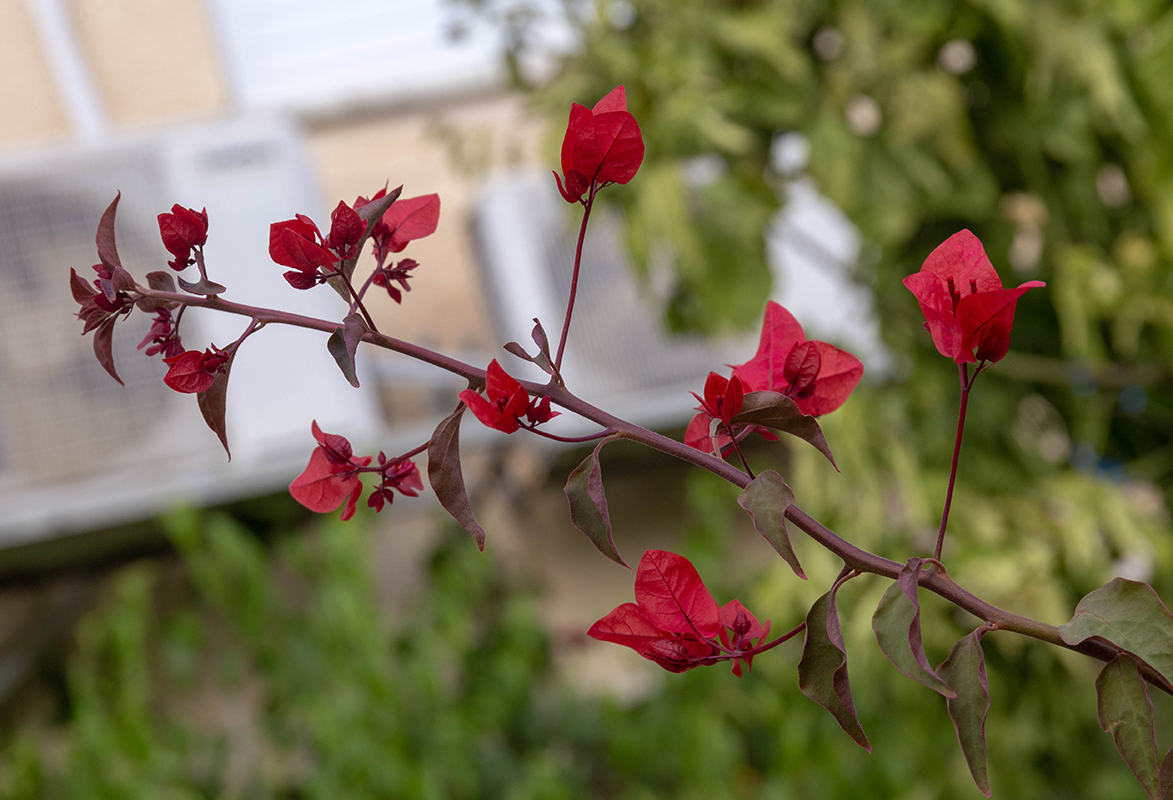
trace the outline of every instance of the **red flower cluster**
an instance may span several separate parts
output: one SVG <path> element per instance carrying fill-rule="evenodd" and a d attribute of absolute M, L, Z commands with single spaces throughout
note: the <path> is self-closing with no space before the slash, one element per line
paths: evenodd
<path fill-rule="evenodd" d="M 377 262 L 382 265 L 389 253 L 400 253 L 410 241 L 426 237 L 433 233 L 437 227 L 441 201 L 436 193 L 426 195 L 396 200 L 372 228 L 371 237 Z M 386 195 L 385 187 L 369 199 L 356 198 L 355 209 Z"/>
<path fill-rule="evenodd" d="M 520 417 L 525 417 L 530 428 L 548 421 L 560 413 L 551 411 L 549 398 L 531 399 L 525 388 L 516 380 L 507 374 L 494 358 L 486 370 L 486 386 L 484 396 L 470 389 L 462 391 L 459 396 L 464 403 L 483 424 L 508 434 L 515 432 L 521 427 Z"/>
<path fill-rule="evenodd" d="M 292 287 L 299 289 L 309 289 L 336 273 L 334 268 L 340 257 L 331 251 L 331 247 L 314 222 L 307 216 L 298 214 L 294 219 L 273 223 L 270 228 L 269 254 L 275 263 L 292 268 L 282 275 Z M 347 241 L 347 232 L 336 234 L 335 227 L 338 223 L 338 210 L 331 218 L 335 221 L 331 230 L 330 241 Z M 340 227 L 346 232 L 350 226 L 349 215 Z M 348 208 L 351 214 L 357 217 L 353 210 Z"/>
<path fill-rule="evenodd" d="M 748 391 L 776 391 L 792 398 L 804 414 L 818 416 L 832 412 L 841 406 L 859 382 L 863 373 L 863 365 L 851 354 L 822 341 L 807 340 L 802 327 L 789 311 L 775 302 L 768 301 L 758 351 L 750 361 L 734 368 L 734 374 L 746 383 Z"/>
<path fill-rule="evenodd" d="M 644 148 L 641 131 L 633 116 L 627 111 L 625 89 L 620 84 L 590 109 L 576 103 L 572 104 L 567 128 L 561 150 L 562 177 L 555 173 L 561 195 L 570 203 L 582 202 L 584 193 L 591 189 L 592 185 L 601 186 L 611 183 L 625 184 L 633 178 L 642 163 Z"/>
<path fill-rule="evenodd" d="M 740 411 L 744 394 L 759 391 L 774 391 L 791 398 L 803 415 L 818 416 L 836 410 L 848 397 L 862 377 L 863 365 L 851 354 L 825 342 L 807 339 L 800 324 L 785 308 L 773 301 L 768 301 L 757 353 L 747 362 L 734 368 L 730 380 L 710 372 L 701 406 L 686 430 L 685 442 L 694 448 L 713 453 L 713 421 L 720 420 L 728 428 L 731 418 Z M 717 432 L 717 443 L 723 449 L 732 441 L 726 433 Z M 768 438 L 776 438 L 765 429 L 754 426 Z"/>
<path fill-rule="evenodd" d="M 206 391 L 215 381 L 217 374 L 221 373 L 230 359 L 230 353 L 211 345 L 209 349 L 203 352 L 195 351 L 187 351 L 164 358 L 163 362 L 171 366 L 163 381 L 176 392 L 197 394 Z"/>
<path fill-rule="evenodd" d="M 368 505 L 378 512 L 393 500 L 393 490 L 414 498 L 423 487 L 421 476 L 415 464 L 406 457 L 388 460 L 383 453 L 379 453 L 377 467 L 369 467 L 372 457 L 355 457 L 350 442 L 340 435 L 323 433 L 315 421 L 311 424 L 313 436 L 318 443 L 304 471 L 291 483 L 289 490 L 294 499 L 310 510 L 320 513 L 332 512 L 345 503 L 341 518 L 346 521 L 353 516 L 362 492 L 361 472 L 380 473 L 381 481 L 368 499 Z"/>
<path fill-rule="evenodd" d="M 679 673 L 695 667 L 723 660 L 734 660 L 734 674 L 742 675 L 741 661 L 750 668 L 755 640 L 759 646 L 769 633 L 769 620 L 764 626 L 736 599 L 719 608 L 691 563 L 681 556 L 662 550 L 649 550 L 643 556 L 636 571 L 635 591 L 636 603 L 623 603 L 594 624 L 587 633 L 593 638 L 624 645 L 671 672 Z"/>
<path fill-rule="evenodd" d="M 919 272 L 905 278 L 903 283 L 916 297 L 926 320 L 925 327 L 930 333 L 939 352 L 959 364 L 979 362 L 997 362 L 1006 355 L 1017 301 L 1028 289 L 1046 286 L 1042 281 L 1029 281 L 1016 288 L 1006 290 L 977 237 L 968 230 L 962 230 L 949 238 L 929 255 Z"/>
<path fill-rule="evenodd" d="M 158 214 L 158 222 L 161 236 L 164 246 L 175 258 L 167 264 L 174 270 L 181 271 L 193 262 L 191 256 L 193 249 L 202 247 L 206 242 L 208 230 L 208 219 L 206 208 L 199 212 L 174 204 L 170 213 Z"/>
<path fill-rule="evenodd" d="M 183 351 L 182 345 L 178 330 L 174 328 L 174 318 L 169 309 L 165 307 L 158 307 L 151 328 L 137 348 L 141 350 L 149 344 L 145 352 L 148 357 L 163 353 L 165 359 L 180 355 Z"/>
<path fill-rule="evenodd" d="M 112 353 L 112 341 L 113 327 L 120 315 L 127 315 L 134 309 L 134 302 L 125 291 L 134 286 L 125 270 L 118 268 L 112 269 L 103 263 L 92 265 L 98 276 L 91 284 L 82 278 L 71 267 L 70 278 L 70 287 L 73 298 L 81 306 L 76 316 L 83 321 L 83 335 L 95 330 L 94 341 L 95 354 L 99 362 L 116 381 L 123 383 L 115 370 Z"/>

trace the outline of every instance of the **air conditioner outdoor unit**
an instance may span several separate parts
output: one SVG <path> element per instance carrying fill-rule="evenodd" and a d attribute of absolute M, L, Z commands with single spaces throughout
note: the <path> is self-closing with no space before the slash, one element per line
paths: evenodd
<path fill-rule="evenodd" d="M 93 278 L 95 226 L 103 210 L 121 190 L 116 234 L 123 264 L 141 281 L 147 271 L 167 269 L 155 217 L 177 203 L 209 211 L 207 255 L 210 277 L 228 287 L 228 299 L 336 319 L 345 313 L 342 301 L 329 291 L 298 292 L 289 287 L 267 255 L 268 224 L 300 212 L 324 218 L 296 128 L 276 117 L 197 126 L 106 145 L 26 154 L 0 164 L 0 548 L 142 518 L 181 501 L 215 502 L 278 489 L 302 468 L 312 447 L 310 419 L 360 442 L 371 439 L 379 423 L 370 393 L 351 389 L 328 354 L 321 334 L 290 328 L 260 330 L 240 348 L 228 390 L 228 431 L 233 458 L 230 466 L 214 434 L 205 427 L 193 397 L 176 394 L 162 383 L 165 365 L 136 351 L 153 315 L 137 312 L 115 327 L 115 362 L 127 387 L 116 385 L 95 360 L 90 336 L 83 338 L 68 285 L 68 268 Z M 235 340 L 249 320 L 193 308 L 183 318 L 182 335 L 188 350 Z"/>

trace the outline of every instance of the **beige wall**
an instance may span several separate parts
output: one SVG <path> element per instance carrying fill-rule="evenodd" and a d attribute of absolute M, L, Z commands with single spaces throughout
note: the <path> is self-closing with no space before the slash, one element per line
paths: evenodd
<path fill-rule="evenodd" d="M 24 0 L 0 0 L 0 107 L 5 111 L 0 117 L 0 148 L 59 139 L 68 135 L 68 122 L 56 95 L 47 61 L 43 54 L 38 34 Z"/>
<path fill-rule="evenodd" d="M 133 127 L 190 118 L 216 115 L 227 111 L 227 94 L 203 0 L 73 0 L 72 7 L 77 34 L 94 75 L 111 122 L 118 127 Z"/>

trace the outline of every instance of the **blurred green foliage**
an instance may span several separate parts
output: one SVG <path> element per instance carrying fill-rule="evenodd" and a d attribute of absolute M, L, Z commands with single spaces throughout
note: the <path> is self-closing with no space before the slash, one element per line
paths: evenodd
<path fill-rule="evenodd" d="M 1002 413 L 983 434 L 996 438 L 1028 393 L 1037 416 L 1057 409 L 1076 465 L 1112 470 L 1120 465 L 1173 487 L 1173 81 L 1173 7 L 1153 0 L 967 0 L 562 0 L 580 45 L 560 61 L 553 80 L 532 88 L 558 137 L 571 100 L 588 104 L 621 82 L 647 142 L 645 162 L 635 181 L 602 194 L 626 208 L 630 247 L 640 265 L 670 260 L 677 284 L 666 313 L 676 326 L 715 330 L 751 323 L 759 315 L 771 281 L 763 237 L 795 178 L 809 178 L 857 225 L 864 239 L 855 278 L 873 288 L 885 338 L 918 383 L 956 382 L 955 370 L 933 350 L 914 300 L 901 284 L 946 237 L 966 226 L 978 234 L 1007 285 L 1038 277 L 1049 286 L 1020 300 L 1010 357 L 999 366 Z M 798 133 L 808 140 L 811 154 L 802 175 L 782 174 L 770 154 L 777 136 Z M 513 0 L 463 0 L 491 13 L 511 9 L 518 61 L 533 43 Z M 931 431 L 939 430 L 933 405 L 921 405 Z"/>
<path fill-rule="evenodd" d="M 14 800 L 177 798 L 770 798 L 897 798 L 976 797 L 940 697 L 898 674 L 878 653 L 867 621 L 887 582 L 860 578 L 839 594 L 856 703 L 877 751 L 870 757 L 845 738 L 829 715 L 797 692 L 797 641 L 755 661 L 753 673 L 739 680 L 721 666 L 670 677 L 626 650 L 616 668 L 652 678 L 647 695 L 628 701 L 576 695 L 555 667 L 554 644 L 542 630 L 539 597 L 504 582 L 500 566 L 456 533 L 431 556 L 426 587 L 394 621 L 380 602 L 368 523 L 323 520 L 315 532 L 261 543 L 264 517 L 185 512 L 166 522 L 182 562 L 144 562 L 124 568 L 79 629 L 59 718 L 9 731 L 0 754 L 0 796 Z M 1095 722 L 1094 665 L 1045 646 L 994 634 L 985 639 L 994 705 L 989 724 L 991 773 L 996 796 L 1004 798 L 1134 798 L 1138 789 Z M 964 581 L 979 582 L 994 602 L 1011 599 L 1019 611 L 1063 616 L 1072 600 L 1067 583 L 1089 588 L 1102 581 L 1111 552 L 1144 545 L 1163 568 L 1172 560 L 1159 515 L 1120 507 L 1114 528 L 1087 527 L 1074 535 L 1048 516 L 1100 510 L 1094 482 L 1072 475 L 1066 509 L 1016 514 L 994 499 L 969 500 L 957 533 L 978 543 L 950 565 Z M 883 456 L 892 469 L 881 474 L 853 469 L 833 478 L 817 453 L 797 453 L 789 472 L 813 509 L 869 547 L 881 547 L 931 514 L 915 458 L 900 442 L 899 430 L 870 444 L 851 430 L 892 412 L 879 402 L 829 425 L 845 466 Z M 729 530 L 743 521 L 730 487 L 704 473 L 689 478 L 689 525 L 682 544 L 719 597 L 736 596 L 774 618 L 777 629 L 792 624 L 837 571 L 831 559 L 805 542 L 797 542 L 811 581 L 799 582 L 780 561 L 751 588 L 731 584 Z M 969 625 L 942 603 L 925 601 L 926 648 L 936 661 Z"/>

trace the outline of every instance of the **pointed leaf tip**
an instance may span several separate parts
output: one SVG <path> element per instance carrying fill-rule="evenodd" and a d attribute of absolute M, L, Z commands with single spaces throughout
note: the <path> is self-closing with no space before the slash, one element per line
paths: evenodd
<path fill-rule="evenodd" d="M 228 442 L 226 426 L 226 395 L 232 358 L 223 365 L 223 370 L 215 375 L 215 379 L 209 388 L 197 394 L 197 404 L 208 427 L 216 434 L 224 448 L 229 461 L 231 461 L 231 455 Z"/>
<path fill-rule="evenodd" d="M 1120 654 L 1104 666 L 1096 681 L 1098 718 L 1102 729 L 1111 735 L 1120 754 L 1151 800 L 1159 796 L 1160 781 L 1153 722 L 1153 706 L 1136 660 L 1127 654 Z"/>
<path fill-rule="evenodd" d="M 485 532 L 475 518 L 467 494 L 461 469 L 459 449 L 459 428 L 463 412 L 466 407 L 462 404 L 455 412 L 444 419 L 437 427 L 428 445 L 428 478 L 433 490 L 442 506 L 473 536 L 479 549 L 483 551 L 485 542 Z"/>
<path fill-rule="evenodd" d="M 955 690 L 955 697 L 947 699 L 947 709 L 956 731 L 960 745 L 976 785 L 986 798 L 991 796 L 987 770 L 987 748 L 984 728 L 990 705 L 987 677 L 980 640 L 985 628 L 979 628 L 960 640 L 954 645 L 945 661 L 938 665 L 936 672 Z"/>
<path fill-rule="evenodd" d="M 956 697 L 956 693 L 930 666 L 923 649 L 917 592 L 919 572 L 923 561 L 918 558 L 911 558 L 899 574 L 898 579 L 884 594 L 872 618 L 872 626 L 882 652 L 901 673 L 948 698 Z"/>
<path fill-rule="evenodd" d="M 632 569 L 618 552 L 614 543 L 602 478 L 599 456 L 604 445 L 618 438 L 613 436 L 602 440 L 587 457 L 569 475 L 564 491 L 569 501 L 571 520 L 575 527 L 586 535 L 600 552 L 608 558 L 626 568 Z"/>
<path fill-rule="evenodd" d="M 121 265 L 116 245 L 115 234 L 115 218 L 121 194 L 119 190 L 114 199 L 103 213 L 100 219 L 96 235 L 96 245 L 100 261 L 112 272 Z"/>
<path fill-rule="evenodd" d="M 749 513 L 755 528 L 790 566 L 796 575 L 805 581 L 806 576 L 793 549 L 785 524 L 785 511 L 794 501 L 793 492 L 776 471 L 766 470 L 760 474 L 743 490 L 738 498 L 738 504 Z"/>
<path fill-rule="evenodd" d="M 871 746 L 859 722 L 849 685 L 845 646 L 835 604 L 836 587 L 816 600 L 807 615 L 802 654 L 798 667 L 800 691 L 831 713 L 842 728 L 856 743 L 870 753 Z"/>
<path fill-rule="evenodd" d="M 802 413 L 793 399 L 778 392 L 768 391 L 756 391 L 744 395 L 742 410 L 731 419 L 734 424 L 756 424 L 791 434 L 805 440 L 821 452 L 838 471 L 833 455 L 822 431 L 815 418 Z"/>

